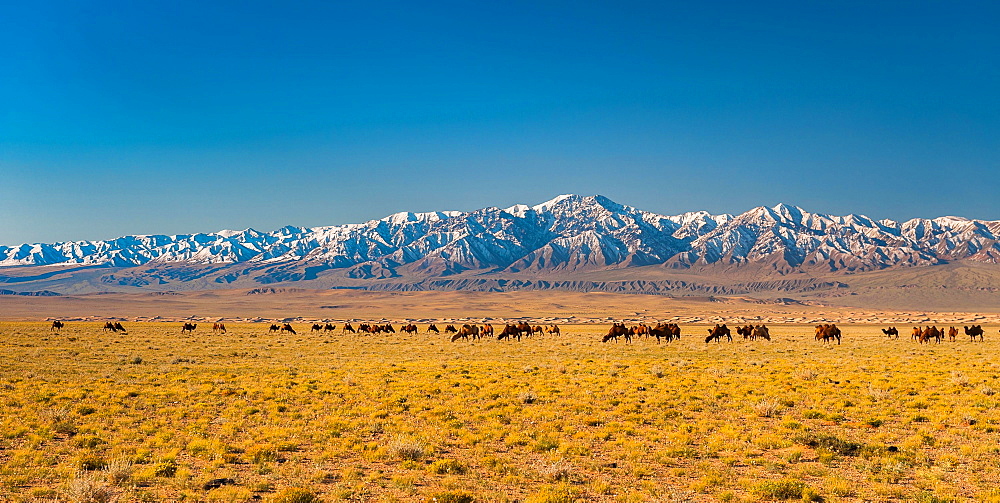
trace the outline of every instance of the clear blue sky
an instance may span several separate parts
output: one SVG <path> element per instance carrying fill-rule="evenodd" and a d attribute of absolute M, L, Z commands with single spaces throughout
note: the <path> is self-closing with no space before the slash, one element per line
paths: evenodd
<path fill-rule="evenodd" d="M 285 225 L 317 226 L 366 221 L 398 211 L 460 210 L 541 202 L 562 193 L 599 194 L 640 208 L 668 214 L 703 209 L 719 214 L 784 202 L 820 212 L 900 219 L 951 215 L 1000 220 L 1000 2 L 766 1 L 762 2 L 278 2 L 104 1 L 10 2 L 0 12 L 0 244 L 111 238 L 127 234 L 175 234 L 251 227 L 266 231 Z"/>

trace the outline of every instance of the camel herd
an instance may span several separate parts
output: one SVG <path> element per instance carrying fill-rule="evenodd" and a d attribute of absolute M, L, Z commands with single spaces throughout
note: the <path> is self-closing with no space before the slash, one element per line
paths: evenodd
<path fill-rule="evenodd" d="M 621 338 L 627 343 L 631 343 L 634 337 L 655 337 L 658 345 L 662 338 L 668 343 L 681 338 L 680 325 L 659 323 L 652 327 L 642 323 L 630 327 L 623 323 L 614 323 L 602 338 L 602 342 L 617 341 Z M 497 340 L 512 340 L 536 334 L 562 335 L 558 325 L 532 325 L 523 321 L 518 323 L 504 325 L 495 336 Z M 449 324 L 443 330 L 452 342 L 463 340 L 478 340 L 495 335 L 493 324 L 486 323 L 482 325 L 464 324 L 460 327 Z M 912 328 L 911 339 L 920 343 L 941 343 L 947 338 L 954 342 L 960 332 L 953 326 L 946 329 L 934 326 Z M 397 333 L 392 324 L 376 324 L 362 323 L 355 328 L 351 323 L 344 323 L 339 334 L 350 334 L 368 335 Z M 771 340 L 769 328 L 765 324 L 737 326 L 735 330 L 745 341 Z M 815 340 L 826 344 L 841 343 L 842 331 L 834 324 L 823 324 L 815 326 Z M 733 341 L 732 330 L 725 324 L 709 328 L 705 342 Z M 983 341 L 985 332 L 981 325 L 963 326 L 966 335 L 970 337 L 970 341 Z M 289 323 L 273 324 L 269 326 L 268 333 L 297 333 Z M 310 332 L 332 333 L 337 330 L 336 325 L 327 322 L 323 326 L 315 322 L 311 327 Z M 121 323 L 107 321 L 102 330 L 117 333 L 129 333 Z M 890 339 L 899 339 L 899 331 L 894 325 L 880 330 Z M 400 326 L 399 331 L 408 334 L 418 334 L 417 326 L 411 323 Z M 198 324 L 184 322 L 180 333 L 193 333 L 197 328 Z M 67 325 L 63 321 L 57 320 L 52 322 L 50 331 L 59 331 Z M 213 323 L 213 333 L 228 333 L 224 323 Z M 425 333 L 442 333 L 435 324 L 429 324 Z"/>
<path fill-rule="evenodd" d="M 947 333 L 943 327 L 939 329 L 935 326 L 931 326 L 922 328 L 916 325 L 911 332 L 911 340 L 914 340 L 921 344 L 934 342 L 939 343 L 943 342 L 946 336 L 951 342 L 955 341 L 959 333 L 957 328 L 953 326 L 948 328 Z M 981 325 L 973 325 L 971 326 L 963 326 L 965 334 L 970 337 L 970 343 L 977 340 L 984 341 L 984 330 Z M 890 339 L 899 339 L 899 330 L 893 326 L 881 331 Z"/>
<path fill-rule="evenodd" d="M 652 327 L 644 324 L 640 324 L 632 327 L 628 327 L 623 323 L 614 323 L 606 335 L 602 338 L 602 342 L 607 342 L 612 340 L 617 342 L 619 337 L 624 338 L 626 343 L 632 343 L 632 337 L 645 336 L 646 338 L 655 337 L 658 345 L 662 337 L 667 342 L 680 339 L 681 335 L 681 330 L 678 324 L 669 324 L 659 323 Z"/>

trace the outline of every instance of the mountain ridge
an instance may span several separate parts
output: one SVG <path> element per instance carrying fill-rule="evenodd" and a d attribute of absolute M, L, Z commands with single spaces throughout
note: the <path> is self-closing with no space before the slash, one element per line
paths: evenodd
<path fill-rule="evenodd" d="M 834 289 L 839 281 L 828 277 L 965 262 L 995 265 L 1000 257 L 1000 222 L 949 216 L 905 221 L 875 220 L 864 215 L 832 216 L 781 203 L 771 207 L 759 206 L 737 215 L 695 211 L 667 216 L 620 204 L 601 195 L 585 196 L 566 194 L 533 206 L 518 204 L 506 208 L 490 207 L 469 211 L 400 212 L 369 222 L 311 228 L 288 226 L 269 232 L 248 229 L 177 235 L 135 235 L 106 240 L 0 246 L 0 283 L 61 292 L 112 291 L 178 288 L 199 289 L 304 283 L 321 288 L 417 288 L 442 278 L 459 288 L 482 284 L 476 280 L 532 281 L 541 279 L 556 284 L 609 284 L 605 277 L 622 270 L 642 270 L 661 280 L 677 281 L 676 275 L 704 276 L 718 284 L 733 283 L 731 276 L 740 272 L 768 280 L 801 275 Z M 658 293 L 672 291 L 669 283 L 650 288 Z M 718 291 L 703 285 L 694 292 Z"/>

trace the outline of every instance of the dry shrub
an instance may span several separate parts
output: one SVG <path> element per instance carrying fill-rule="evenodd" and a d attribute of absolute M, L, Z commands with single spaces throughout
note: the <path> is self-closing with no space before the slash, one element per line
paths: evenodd
<path fill-rule="evenodd" d="M 803 368 L 805 369 L 801 369 L 795 373 L 795 377 L 801 380 L 810 381 L 816 379 L 819 375 L 819 373 L 813 369 Z"/>
<path fill-rule="evenodd" d="M 426 448 L 425 443 L 419 440 L 406 437 L 401 435 L 396 435 L 387 446 L 388 453 L 392 456 L 406 460 L 417 460 L 424 456 Z"/>
<path fill-rule="evenodd" d="M 430 471 L 436 474 L 462 474 L 466 471 L 465 466 L 455 459 L 442 459 L 437 461 L 436 461 L 430 465 Z"/>
<path fill-rule="evenodd" d="M 133 461 L 127 456 L 123 455 L 119 455 L 107 462 L 104 469 L 110 482 L 115 485 L 121 486 L 128 482 L 131 478 L 133 469 Z"/>
<path fill-rule="evenodd" d="M 531 391 L 527 391 L 519 394 L 519 400 L 526 404 L 531 404 L 535 403 L 538 399 L 537 395 Z"/>
<path fill-rule="evenodd" d="M 313 492 L 306 489 L 298 488 L 292 488 L 284 490 L 273 498 L 271 503 L 320 503 L 322 500 Z"/>
<path fill-rule="evenodd" d="M 869 385 L 867 391 L 868 395 L 873 401 L 877 402 L 886 401 L 892 398 L 892 394 L 890 390 L 886 389 L 878 388 Z"/>
<path fill-rule="evenodd" d="M 776 481 L 764 481 L 755 485 L 753 489 L 754 493 L 764 498 L 776 500 L 785 500 L 820 501 L 822 500 L 815 491 L 811 489 L 803 482 L 797 480 L 787 479 Z"/>
<path fill-rule="evenodd" d="M 117 495 L 111 487 L 99 479 L 96 475 L 86 472 L 79 472 L 74 479 L 70 481 L 66 489 L 65 495 L 67 500 L 71 503 L 109 503 L 117 501 Z"/>
<path fill-rule="evenodd" d="M 956 385 L 962 387 L 968 387 L 972 385 L 968 378 L 965 374 L 959 371 L 953 371 L 951 374 L 951 382 Z"/>
<path fill-rule="evenodd" d="M 460 492 L 442 492 L 434 495 L 426 500 L 427 503 L 474 503 L 475 499 L 473 496 L 467 493 L 459 491 Z"/>
<path fill-rule="evenodd" d="M 770 399 L 764 399 L 752 405 L 753 409 L 758 416 L 768 418 L 776 416 L 781 411 L 781 406 L 778 401 Z"/>
<path fill-rule="evenodd" d="M 849 456 L 856 456 L 864 446 L 858 443 L 843 440 L 832 435 L 825 435 L 805 434 L 791 439 L 795 442 L 810 447 L 818 449 L 824 449 L 837 454 Z"/>
<path fill-rule="evenodd" d="M 564 459 L 563 459 L 551 464 L 545 464 L 538 468 L 538 473 L 544 478 L 555 481 L 570 481 L 574 472 L 574 466 L 568 461 Z"/>
<path fill-rule="evenodd" d="M 524 503 L 572 503 L 578 500 L 578 491 L 566 486 L 561 485 L 558 487 L 551 487 L 543 488 L 536 493 L 526 498 Z"/>

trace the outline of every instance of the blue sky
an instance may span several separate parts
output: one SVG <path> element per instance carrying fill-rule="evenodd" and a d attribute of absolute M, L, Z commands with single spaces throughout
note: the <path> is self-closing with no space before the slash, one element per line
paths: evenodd
<path fill-rule="evenodd" d="M 624 204 L 667 214 L 696 210 L 733 213 L 785 201 L 818 212 L 900 219 L 951 215 L 1000 220 L 1000 119 L 1000 4 L 993 2 L 425 2 L 108 2 L 39 2 L 0 6 L 0 244 L 111 238 L 127 234 L 171 234 L 247 228 L 269 230 L 285 225 L 317 226 L 366 221 L 399 211 L 462 210 L 544 201 L 562 193 L 602 194 Z"/>

